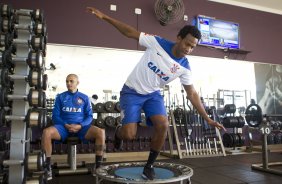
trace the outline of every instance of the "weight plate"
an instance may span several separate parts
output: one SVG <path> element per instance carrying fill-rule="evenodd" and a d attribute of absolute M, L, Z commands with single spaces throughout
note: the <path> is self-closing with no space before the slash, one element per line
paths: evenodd
<path fill-rule="evenodd" d="M 262 120 L 262 111 L 259 105 L 255 104 L 251 104 L 246 108 L 245 117 L 246 121 L 249 126 L 252 127 L 257 127 L 261 124 Z"/>

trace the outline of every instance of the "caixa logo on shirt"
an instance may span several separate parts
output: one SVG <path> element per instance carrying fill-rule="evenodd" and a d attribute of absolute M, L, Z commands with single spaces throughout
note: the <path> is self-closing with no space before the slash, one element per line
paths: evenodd
<path fill-rule="evenodd" d="M 165 81 L 169 80 L 169 78 L 166 74 L 162 73 L 164 72 L 162 71 L 156 66 L 155 66 L 153 62 L 149 62 L 148 65 L 148 67 L 162 79 Z"/>
<path fill-rule="evenodd" d="M 69 107 L 64 107 L 63 106 L 62 111 L 69 112 L 82 112 L 81 108 Z"/>

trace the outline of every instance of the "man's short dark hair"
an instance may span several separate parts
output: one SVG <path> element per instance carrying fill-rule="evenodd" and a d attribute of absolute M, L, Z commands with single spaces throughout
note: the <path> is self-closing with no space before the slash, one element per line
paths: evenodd
<path fill-rule="evenodd" d="M 187 25 L 183 27 L 179 32 L 177 36 L 179 36 L 183 39 L 190 33 L 191 35 L 199 40 L 201 39 L 201 33 L 197 27 L 191 25 Z"/>

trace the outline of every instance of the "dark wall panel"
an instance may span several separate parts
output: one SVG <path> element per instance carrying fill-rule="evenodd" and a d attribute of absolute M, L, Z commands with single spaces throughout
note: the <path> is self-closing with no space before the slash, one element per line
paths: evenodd
<path fill-rule="evenodd" d="M 282 31 L 282 16 L 280 15 L 263 12 L 240 7 L 217 3 L 204 0 L 184 0 L 185 6 L 185 13 L 189 18 L 188 22 L 182 21 L 176 24 L 165 26 L 161 26 L 155 18 L 154 9 L 154 0 L 82 0 L 51 0 L 41 1 L 27 0 L 23 1 L 15 0 L 1 0 L 1 3 L 6 3 L 16 8 L 24 8 L 28 9 L 39 8 L 44 10 L 48 27 L 48 42 L 52 43 L 106 47 L 136 50 L 140 49 L 136 41 L 124 37 L 110 25 L 85 12 L 85 7 L 90 6 L 94 6 L 113 17 L 123 21 L 142 31 L 162 36 L 172 40 L 176 40 L 176 35 L 179 29 L 184 25 L 192 22 L 193 17 L 199 14 L 210 16 L 229 21 L 238 22 L 240 25 L 241 47 L 244 50 L 252 51 L 247 55 L 239 55 L 233 54 L 229 55 L 231 59 L 244 59 L 257 62 L 282 64 L 281 54 L 280 54 L 282 39 L 281 33 Z M 228 54 L 220 50 L 199 46 L 194 50 L 193 55 L 222 58 Z M 138 16 L 134 14 L 134 8 L 142 8 L 142 14 Z M 109 10 L 110 4 L 117 4 L 117 11 L 113 12 Z"/>

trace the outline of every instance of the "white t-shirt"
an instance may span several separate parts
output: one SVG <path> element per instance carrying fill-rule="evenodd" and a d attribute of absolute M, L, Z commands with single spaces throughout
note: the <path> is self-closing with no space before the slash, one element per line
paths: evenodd
<path fill-rule="evenodd" d="M 180 82 L 185 85 L 192 85 L 192 76 L 190 67 L 188 61 L 186 57 L 180 58 L 175 58 L 172 53 L 172 48 L 175 43 L 169 41 L 162 38 L 158 36 L 152 35 L 147 34 L 142 32 L 139 39 L 139 44 L 147 48 L 144 54 L 127 79 L 125 83 L 127 86 L 133 89 L 140 94 L 146 94 L 154 92 L 158 90 L 165 85 L 172 81 L 178 77 L 180 78 Z"/>

